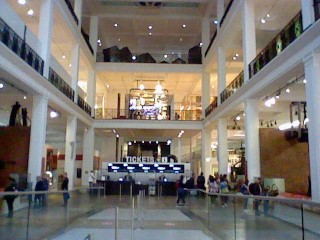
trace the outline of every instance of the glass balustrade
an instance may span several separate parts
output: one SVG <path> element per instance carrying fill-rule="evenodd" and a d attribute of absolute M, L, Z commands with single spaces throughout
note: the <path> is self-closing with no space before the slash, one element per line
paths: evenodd
<path fill-rule="evenodd" d="M 106 239 L 106 235 L 110 239 L 150 239 L 151 235 L 153 240 L 168 239 L 184 240 L 205 239 L 229 240 L 234 239 L 259 239 L 263 240 L 278 239 L 302 239 L 315 240 L 320 238 L 320 231 L 318 225 L 320 221 L 320 204 L 307 200 L 286 198 L 282 196 L 272 197 L 254 196 L 243 195 L 231 190 L 226 194 L 209 194 L 202 190 L 185 190 L 185 204 L 182 200 L 177 204 L 177 197 L 164 189 L 159 193 L 159 188 L 153 189 L 149 187 L 133 192 L 132 196 L 128 194 L 114 195 L 104 195 L 104 188 L 99 187 L 88 189 L 82 188 L 69 191 L 70 198 L 66 207 L 63 202 L 63 192 L 59 191 L 51 192 L 36 192 L 0 193 L 1 197 L 5 195 L 19 195 L 15 200 L 13 218 L 8 218 L 6 214 L 6 203 L 2 200 L 2 213 L 0 217 L 0 235 L 15 239 L 53 239 L 57 240 L 64 239 Z M 45 194 L 45 204 L 35 201 L 36 194 Z M 257 213 L 253 208 L 255 200 L 259 205 Z M 243 206 L 246 199 L 248 203 L 246 210 Z"/>
<path fill-rule="evenodd" d="M 44 62 L 39 56 L 22 38 L 17 35 L 13 29 L 11 29 L 0 17 L 0 41 L 4 44 L 10 49 L 18 56 L 36 71 L 40 74 L 42 75 L 43 73 Z"/>
<path fill-rule="evenodd" d="M 59 75 L 51 68 L 49 68 L 49 76 L 48 80 L 61 92 L 71 100 L 74 101 L 74 91 Z"/>
<path fill-rule="evenodd" d="M 148 110 L 145 114 L 142 110 L 137 113 L 137 111 L 133 111 L 129 109 L 114 109 L 100 108 L 96 108 L 95 111 L 95 119 L 121 119 L 144 120 L 171 120 L 190 121 L 194 121 L 201 120 L 201 110 L 174 110 L 173 112 L 173 116 L 172 116 L 168 113 L 165 114 L 167 115 L 162 114 L 159 118 L 158 113 L 156 109 L 154 113 Z"/>
<path fill-rule="evenodd" d="M 243 70 L 227 87 L 227 88 L 223 90 L 224 91 L 220 94 L 220 98 L 222 104 L 225 100 L 226 100 L 232 95 L 243 85 L 244 81 L 244 75 Z"/>

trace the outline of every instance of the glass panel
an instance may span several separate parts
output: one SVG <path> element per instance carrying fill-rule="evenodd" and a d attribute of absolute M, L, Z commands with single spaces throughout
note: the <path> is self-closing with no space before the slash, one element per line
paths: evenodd
<path fill-rule="evenodd" d="M 320 239 L 320 230 L 319 226 L 320 220 L 320 208 L 319 204 L 315 205 L 311 205 L 302 204 L 301 206 L 300 204 L 301 211 L 303 214 L 303 233 L 304 239 L 309 240 L 311 240 Z M 301 216 L 301 220 L 302 222 L 302 218 Z"/>

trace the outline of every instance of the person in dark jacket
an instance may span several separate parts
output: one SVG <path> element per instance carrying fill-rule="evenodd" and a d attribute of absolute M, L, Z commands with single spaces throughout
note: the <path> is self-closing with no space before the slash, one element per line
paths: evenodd
<path fill-rule="evenodd" d="M 35 194 L 34 201 L 34 208 L 43 206 L 43 194 Z M 41 177 L 39 175 L 37 178 L 37 182 L 35 186 L 35 191 L 44 191 L 44 185 Z"/>
<path fill-rule="evenodd" d="M 66 191 L 68 190 L 69 178 L 68 180 L 67 174 L 65 171 L 63 174 L 63 180 L 62 184 L 61 189 Z M 70 197 L 69 193 L 67 192 L 65 193 L 63 193 L 64 206 L 67 206 L 68 202 L 68 200 Z"/>
<path fill-rule="evenodd" d="M 262 188 L 261 183 L 262 185 L 262 179 L 257 177 L 255 182 L 250 184 L 249 186 L 249 190 L 250 194 L 257 196 L 260 196 L 262 193 Z M 260 215 L 259 208 L 261 201 L 262 200 L 254 199 L 253 203 L 253 207 L 255 211 L 255 215 L 258 216 Z"/>
<path fill-rule="evenodd" d="M 8 214 L 7 216 L 8 218 L 12 218 L 13 216 L 13 204 L 16 197 L 15 195 L 5 195 L 4 198 L 6 201 L 8 208 Z M 18 191 L 17 189 L 17 185 L 15 179 L 11 177 L 9 177 L 10 182 L 7 187 L 5 187 L 4 191 L 7 192 L 13 192 Z"/>
<path fill-rule="evenodd" d="M 177 191 L 178 197 L 176 202 L 178 206 L 180 202 L 181 199 L 183 206 L 185 203 L 185 199 L 186 191 L 184 190 L 185 186 L 184 182 L 183 184 L 184 178 L 184 177 L 185 176 L 181 175 L 177 183 Z"/>

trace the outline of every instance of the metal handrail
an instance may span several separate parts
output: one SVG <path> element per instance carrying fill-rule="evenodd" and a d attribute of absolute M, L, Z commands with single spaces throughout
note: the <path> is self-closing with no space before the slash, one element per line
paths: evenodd
<path fill-rule="evenodd" d="M 209 45 L 208 46 L 205 53 L 205 57 L 206 57 L 215 39 L 217 35 L 217 30 L 216 30 L 213 36 L 210 41 Z"/>
<path fill-rule="evenodd" d="M 230 9 L 234 1 L 235 0 L 230 0 L 229 4 L 227 6 L 223 16 L 220 21 L 220 27 L 221 27 Z"/>
<path fill-rule="evenodd" d="M 236 78 L 222 91 L 220 95 L 220 99 L 221 103 L 220 104 L 224 102 L 227 99 L 239 88 L 243 85 L 244 81 L 244 73 L 243 71 L 239 74 L 238 74 Z"/>

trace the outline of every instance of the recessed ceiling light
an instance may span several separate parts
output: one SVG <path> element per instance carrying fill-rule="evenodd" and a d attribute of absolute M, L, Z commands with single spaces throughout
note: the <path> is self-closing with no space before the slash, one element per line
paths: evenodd
<path fill-rule="evenodd" d="M 27 98 L 27 96 L 25 96 L 22 98 L 26 100 Z"/>
<path fill-rule="evenodd" d="M 108 88 L 111 86 L 107 83 L 106 86 Z"/>
<path fill-rule="evenodd" d="M 115 27 L 118 27 L 118 24 L 116 23 L 115 22 L 113 26 Z"/>
<path fill-rule="evenodd" d="M 304 84 L 308 82 L 307 81 L 305 78 L 303 81 Z"/>
<path fill-rule="evenodd" d="M 33 16 L 34 12 L 33 9 L 29 9 L 27 13 L 29 16 Z"/>
<path fill-rule="evenodd" d="M 73 65 L 70 63 L 69 66 L 70 67 Z"/>
<path fill-rule="evenodd" d="M 269 18 L 270 16 L 270 14 L 267 14 L 266 17 Z"/>
<path fill-rule="evenodd" d="M 218 24 L 218 20 L 214 20 L 213 23 L 217 25 Z"/>
<path fill-rule="evenodd" d="M 169 56 L 166 54 L 165 53 L 164 58 L 167 58 Z"/>
<path fill-rule="evenodd" d="M 186 25 L 184 24 L 181 26 L 184 28 L 186 28 Z"/>
<path fill-rule="evenodd" d="M 173 55 L 176 53 L 172 52 L 172 56 Z"/>
<path fill-rule="evenodd" d="M 201 41 L 199 45 L 201 48 L 203 45 L 203 43 Z"/>
<path fill-rule="evenodd" d="M 235 55 L 233 58 L 233 60 L 236 60 L 237 59 Z"/>
<path fill-rule="evenodd" d="M 153 33 L 149 32 L 149 36 L 153 35 L 151 34 Z"/>
<path fill-rule="evenodd" d="M 120 42 L 121 40 L 119 37 L 118 41 Z"/>
<path fill-rule="evenodd" d="M 66 56 L 64 55 L 62 55 L 62 59 L 66 59 Z"/>
<path fill-rule="evenodd" d="M 237 57 L 239 57 L 239 54 L 237 53 L 234 55 Z"/>
<path fill-rule="evenodd" d="M 26 2 L 26 0 L 18 0 L 18 2 L 19 4 L 24 5 Z"/>
<path fill-rule="evenodd" d="M 0 88 L 1 90 L 4 86 L 4 84 L 2 83 L 0 83 Z"/>
<path fill-rule="evenodd" d="M 97 43 L 101 43 L 101 40 L 99 39 L 98 38 Z"/>
<path fill-rule="evenodd" d="M 290 93 L 290 89 L 288 87 L 286 90 L 287 93 Z"/>
<path fill-rule="evenodd" d="M 154 27 L 150 25 L 148 28 L 150 30 Z"/>
<path fill-rule="evenodd" d="M 182 38 L 180 38 L 180 41 L 182 41 Z"/>
<path fill-rule="evenodd" d="M 261 19 L 261 23 L 264 23 L 262 24 L 266 23 L 266 21 L 263 17 L 263 19 Z"/>
<path fill-rule="evenodd" d="M 136 60 L 136 56 L 134 54 L 132 57 L 132 60 Z"/>

